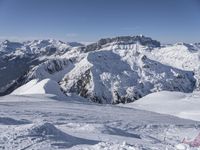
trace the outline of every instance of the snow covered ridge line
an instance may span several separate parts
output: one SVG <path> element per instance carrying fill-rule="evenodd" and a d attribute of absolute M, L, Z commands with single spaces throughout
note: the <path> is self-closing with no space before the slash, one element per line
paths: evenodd
<path fill-rule="evenodd" d="M 66 43 L 59 40 L 50 39 L 48 40 L 37 40 L 21 42 L 12 42 L 8 40 L 6 40 L 0 43 L 0 50 L 1 54 L 2 52 L 7 54 L 16 55 L 17 52 L 21 54 L 29 54 L 40 55 L 45 54 L 45 55 L 52 52 L 53 53 L 63 53 L 65 52 L 72 47 L 83 46 L 83 44 L 75 42 L 70 42 Z"/>
<path fill-rule="evenodd" d="M 7 80 L 1 84 L 4 88 L 7 95 L 20 86 L 25 84 L 35 78 L 39 83 L 58 82 L 58 90 L 62 91 L 67 95 L 75 94 L 94 102 L 103 103 L 125 103 L 132 102 L 144 96 L 154 92 L 166 90 L 167 91 L 179 91 L 187 93 L 195 90 L 200 78 L 197 69 L 192 71 L 193 66 L 198 66 L 200 63 L 198 55 L 198 44 L 180 44 L 161 46 L 159 42 L 143 36 L 121 36 L 121 37 L 102 39 L 96 43 L 85 46 L 75 47 L 66 46 L 67 49 L 63 51 L 63 43 L 66 47 L 65 43 L 59 41 L 53 40 L 34 41 L 25 43 L 35 52 L 40 52 L 32 55 L 33 58 L 28 57 L 31 55 L 20 55 L 16 57 L 16 51 L 25 52 L 22 50 L 13 48 L 11 53 L 3 55 L 2 63 L 0 60 L 0 66 L 7 67 L 6 69 L 0 69 L 0 75 Z M 25 59 L 28 59 L 26 69 L 20 70 L 23 60 L 19 64 L 19 70 L 15 76 L 9 72 L 14 62 Z M 49 49 L 53 44 L 57 49 Z M 10 62 L 10 66 L 6 66 L 6 61 Z M 188 66 L 189 70 L 183 67 L 181 66 Z M 49 93 L 48 88 L 43 91 Z M 36 95 L 38 90 L 33 89 Z M 77 43 L 73 43 L 72 45 L 77 45 Z M 30 93 L 25 91 L 21 93 Z M 34 64 L 33 61 L 38 60 Z M 12 84 L 7 84 L 12 81 Z"/>

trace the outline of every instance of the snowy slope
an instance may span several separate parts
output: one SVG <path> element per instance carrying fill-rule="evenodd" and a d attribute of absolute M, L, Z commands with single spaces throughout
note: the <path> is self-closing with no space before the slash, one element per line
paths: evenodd
<path fill-rule="evenodd" d="M 11 93 L 11 95 L 26 95 L 37 94 L 35 95 L 42 94 L 51 94 L 56 96 L 60 99 L 64 99 L 65 95 L 61 92 L 60 87 L 56 81 L 50 79 L 46 79 L 39 81 L 38 81 L 35 79 L 30 81 L 24 85 L 16 89 L 16 90 Z"/>
<path fill-rule="evenodd" d="M 172 66 L 180 69 L 192 71 L 194 72 L 196 80 L 197 80 L 196 85 L 196 86 L 199 91 L 200 87 L 200 47 L 198 43 L 192 44 L 180 43 L 179 43 L 172 45 L 168 45 L 158 49 L 154 49 L 148 56 L 154 60 L 158 61 L 164 64 Z"/>
<path fill-rule="evenodd" d="M 36 79 L 43 80 L 41 79 L 51 78 L 51 79 L 56 81 L 59 82 L 70 70 L 74 68 L 74 64 L 73 64 L 72 60 L 68 59 L 64 59 L 57 57 L 57 58 L 55 57 L 54 59 L 50 59 L 34 67 L 25 75 L 26 81 L 28 81 L 32 79 Z"/>
<path fill-rule="evenodd" d="M 168 45 L 163 47 L 159 49 L 154 49 L 151 54 L 152 54 L 154 59 L 165 64 L 176 67 L 180 69 L 188 70 L 192 71 L 197 70 L 200 66 L 199 67 L 200 57 L 200 49 L 197 44 L 190 44 L 182 43 L 178 43 L 173 45 Z"/>
<path fill-rule="evenodd" d="M 127 104 L 122 106 L 134 108 L 151 111 L 159 113 L 172 115 L 183 118 L 196 120 L 200 121 L 200 112 L 199 108 L 200 104 L 200 92 L 188 93 L 189 94 L 177 92 L 170 92 L 165 91 L 161 92 L 150 94 L 133 103 Z"/>
<path fill-rule="evenodd" d="M 28 72 L 24 74 L 8 87 L 12 89 L 10 91 L 14 90 L 19 87 L 22 86 L 28 82 L 32 80 L 36 80 L 41 81 L 48 78 L 49 79 L 55 82 L 59 83 L 66 74 L 74 68 L 76 60 L 77 55 L 70 55 L 70 52 L 68 58 L 64 57 L 56 56 L 54 58 L 50 58 L 46 61 L 43 62 L 29 70 Z M 53 92 L 52 94 L 54 94 Z"/>
<path fill-rule="evenodd" d="M 4 78 L 5 79 L 0 81 L 0 95 L 3 95 L 8 94 L 22 84 L 27 83 L 25 82 L 24 81 L 25 75 L 33 68 L 38 68 L 37 66 L 44 62 L 50 60 L 48 59 L 52 59 L 56 60 L 60 55 L 62 55 L 67 52 L 71 49 L 73 49 L 74 48 L 70 45 L 61 41 L 55 40 L 38 40 L 23 42 L 22 43 L 16 42 L 12 42 L 7 40 L 0 43 L 0 78 Z M 61 60 L 60 63 L 62 63 Z"/>
<path fill-rule="evenodd" d="M 199 122 L 177 118 L 171 116 L 158 114 L 135 109 L 126 108 L 117 106 L 107 105 L 100 105 L 88 103 L 82 103 L 74 101 L 73 97 L 68 97 L 68 101 L 58 101 L 49 97 L 40 95 L 34 96 L 29 95 L 23 96 L 11 96 L 0 97 L 0 149 L 8 149 L 17 150 L 22 149 L 33 150 L 42 150 L 46 149 L 51 150 L 63 149 L 80 150 L 142 150 L 147 149 L 151 150 L 160 149 L 181 150 L 175 147 L 185 147 L 185 150 L 188 145 L 179 144 L 185 138 L 193 139 L 198 135 L 200 127 Z M 191 147 L 190 149 L 196 149 Z"/>
<path fill-rule="evenodd" d="M 71 45 L 68 44 L 58 40 L 51 39 L 49 40 L 36 40 L 24 42 L 24 45 L 27 47 L 28 53 L 39 54 L 51 55 L 54 54 L 61 54 L 65 52 L 70 48 L 71 48 Z"/>
<path fill-rule="evenodd" d="M 84 46 L 76 43 L 66 43 L 55 40 L 37 40 L 20 43 L 5 41 L 1 43 L 2 59 L 0 59 L 0 77 L 5 79 L 0 82 L 0 95 L 8 94 L 20 86 L 25 84 L 33 79 L 42 80 L 48 78 L 58 83 L 67 95 L 75 94 L 83 97 L 95 102 L 102 103 L 124 103 L 134 101 L 150 93 L 164 90 L 171 91 L 179 91 L 187 93 L 199 89 L 200 81 L 199 56 L 200 48 L 199 44 L 190 44 L 180 43 L 172 45 L 161 46 L 160 42 L 144 36 L 123 36 L 119 37 L 102 39 L 95 43 Z M 6 50 L 7 54 L 3 54 Z M 13 73 L 9 73 L 12 69 Z"/>
<path fill-rule="evenodd" d="M 191 150 L 197 150 L 199 147 L 193 147 L 189 144 L 183 144 L 182 141 L 191 141 L 199 134 L 200 128 L 200 113 L 199 108 L 200 102 L 200 92 L 194 92 L 199 83 L 199 58 L 200 44 L 190 44 L 180 43 L 173 45 L 161 46 L 159 42 L 143 36 L 125 36 L 121 37 L 102 39 L 95 43 L 84 46 L 76 43 L 66 43 L 54 40 L 37 40 L 20 43 L 16 42 L 4 41 L 0 43 L 0 79 L 0 93 L 7 94 L 12 92 L 11 95 L 0 97 L 0 149 L 27 150 L 33 149 L 38 150 L 48 149 L 49 150 L 63 149 L 82 150 Z M 106 105 L 112 103 L 123 103 L 136 101 L 128 104 L 110 105 Z M 87 102 L 90 101 L 107 104 L 98 104 Z"/>
<path fill-rule="evenodd" d="M 38 80 L 36 79 L 34 79 L 32 80 L 20 87 L 13 91 L 11 94 L 15 95 L 19 94 L 19 95 L 24 93 L 25 92 L 30 89 L 38 83 Z"/>
<path fill-rule="evenodd" d="M 192 92 L 195 87 L 195 80 L 193 76 L 193 72 L 180 70 L 160 63 L 157 61 L 149 59 L 144 53 L 148 54 L 151 50 L 152 46 L 154 42 L 148 41 L 150 45 L 142 45 L 138 41 L 134 41 L 134 37 L 131 42 L 129 38 L 122 41 L 117 40 L 110 43 L 103 44 L 103 48 L 93 51 L 88 52 L 84 59 L 77 63 L 73 69 L 64 77 L 61 83 L 61 86 L 66 93 L 75 93 L 87 98 L 94 102 L 105 103 L 122 103 L 131 102 L 140 98 L 150 93 L 164 90 L 173 91 Z M 124 44 L 124 42 L 128 42 L 128 44 Z M 153 46 L 156 47 L 157 45 Z"/>

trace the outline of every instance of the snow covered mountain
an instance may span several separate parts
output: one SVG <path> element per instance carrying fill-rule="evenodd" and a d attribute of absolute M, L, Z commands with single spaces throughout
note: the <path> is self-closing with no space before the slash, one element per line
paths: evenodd
<path fill-rule="evenodd" d="M 163 46 L 163 47 L 158 49 L 154 49 L 150 55 L 151 58 L 160 62 L 164 64 L 172 66 L 180 69 L 185 70 L 193 71 L 197 80 L 196 85 L 199 90 L 200 88 L 200 82 L 199 84 L 200 78 L 200 45 L 199 43 L 191 44 L 182 43 L 178 43 L 173 45 Z"/>
<path fill-rule="evenodd" d="M 24 83 L 20 81 L 22 80 L 22 76 L 27 73 L 30 69 L 52 58 L 54 58 L 61 55 L 69 50 L 69 49 L 73 47 L 63 42 L 55 40 L 38 40 L 23 42 L 22 43 L 16 42 L 12 42 L 7 40 L 0 43 L 0 78 L 4 80 L 0 80 L 0 95 L 4 95 L 9 93 L 13 91 L 13 90 Z"/>
<path fill-rule="evenodd" d="M 84 51 L 86 52 L 98 50 L 104 48 L 104 47 L 121 45 L 122 47 L 122 45 L 129 46 L 136 44 L 141 44 L 139 45 L 147 46 L 149 50 L 150 50 L 156 47 L 160 47 L 160 42 L 156 41 L 157 40 L 152 40 L 151 38 L 143 36 L 143 35 L 139 36 L 123 36 L 112 38 L 101 39 L 97 42 L 92 44 L 90 44 L 83 48 Z"/>
<path fill-rule="evenodd" d="M 103 103 L 125 103 L 134 101 L 150 93 L 166 90 L 169 91 L 179 91 L 187 93 L 192 92 L 196 89 L 199 81 L 197 70 L 198 70 L 199 54 L 200 48 L 199 44 L 190 44 L 180 43 L 172 45 L 161 46 L 160 42 L 144 36 L 121 36 L 121 37 L 102 39 L 95 43 L 91 44 L 85 46 L 77 43 L 67 44 L 63 42 L 54 40 L 33 41 L 29 42 L 10 44 L 14 47 L 7 46 L 5 50 L 5 43 L 1 45 L 2 56 L 7 57 L 5 51 L 15 57 L 14 62 L 16 62 L 16 56 L 22 52 L 24 57 L 20 57 L 21 62 L 25 58 L 29 58 L 30 64 L 27 68 L 21 67 L 23 71 L 8 81 L 14 80 L 10 85 L 6 81 L 7 89 L 4 85 L 4 94 L 9 93 L 32 80 L 35 79 L 39 82 L 46 79 L 57 82 L 60 86 L 58 89 L 67 95 L 78 95 L 94 102 Z M 2 69 L 1 72 L 5 72 L 9 69 Z M 21 93 L 26 93 L 25 91 Z"/>
<path fill-rule="evenodd" d="M 130 150 L 153 149 L 177 149 L 175 150 L 197 149 L 200 145 L 200 133 L 199 135 L 200 123 L 199 111 L 200 97 L 199 87 L 200 79 L 200 54 L 200 44 L 191 44 L 179 43 L 172 45 L 161 45 L 159 42 L 143 36 L 121 37 L 103 39 L 93 44 L 85 45 L 74 43 L 66 43 L 54 40 L 38 40 L 25 42 L 21 43 L 17 42 L 4 41 L 0 43 L 0 95 L 10 94 L 0 98 L 0 144 L 0 149 L 69 149 L 76 150 L 84 149 L 93 150 L 110 149 L 114 150 L 125 149 Z M 117 105 L 100 105 L 91 102 L 111 104 L 119 104 Z M 123 105 L 117 103 L 128 103 Z"/>
<path fill-rule="evenodd" d="M 188 71 L 184 71 L 171 67 L 162 64 L 156 61 L 151 60 L 144 55 L 137 51 L 137 47 L 129 49 L 126 49 L 126 47 L 121 46 L 121 48 L 113 49 L 106 48 L 96 51 L 88 53 L 86 57 L 78 63 L 76 65 L 63 79 L 61 82 L 61 88 L 68 93 L 77 93 L 82 96 L 88 98 L 93 101 L 101 103 L 122 103 L 131 102 L 140 98 L 152 92 L 164 90 L 174 91 L 191 92 L 193 91 L 195 84 L 195 80 L 193 77 L 193 73 Z"/>

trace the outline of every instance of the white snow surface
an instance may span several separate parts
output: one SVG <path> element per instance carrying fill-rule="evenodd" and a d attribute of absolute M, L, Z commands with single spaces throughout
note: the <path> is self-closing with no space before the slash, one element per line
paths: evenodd
<path fill-rule="evenodd" d="M 123 105 L 123 106 L 128 107 L 134 108 L 138 109 L 151 111 L 163 114 L 167 114 L 172 115 L 183 118 L 188 119 L 190 119 L 200 121 L 200 112 L 199 108 L 200 104 L 200 92 L 195 92 L 186 94 L 186 93 L 175 92 L 171 92 L 163 91 L 164 92 L 159 92 L 150 94 L 133 103 Z"/>
<path fill-rule="evenodd" d="M 36 94 L 34 95 L 43 94 L 51 94 L 56 96 L 60 98 L 62 98 L 66 96 L 61 92 L 60 87 L 56 81 L 52 80 L 47 78 L 48 79 L 46 79 L 39 81 L 35 79 L 30 81 L 24 85 L 23 85 L 15 90 L 15 91 L 12 92 L 11 95 L 25 95 Z"/>
<path fill-rule="evenodd" d="M 200 132 L 200 123 L 194 121 L 181 119 L 176 117 L 149 112 L 132 108 L 127 108 L 118 106 L 106 105 L 102 105 L 86 102 L 77 101 L 77 98 L 69 96 L 67 101 L 59 101 L 54 97 L 46 95 L 11 95 L 0 98 L 0 149 L 13 150 L 42 150 L 46 149 L 51 150 L 63 149 L 80 150 L 142 150 L 146 149 L 151 150 L 162 150 L 166 149 L 171 150 L 179 150 L 188 148 L 192 150 L 197 150 L 197 148 L 182 144 L 181 142 L 184 138 L 188 139 L 192 139 Z"/>

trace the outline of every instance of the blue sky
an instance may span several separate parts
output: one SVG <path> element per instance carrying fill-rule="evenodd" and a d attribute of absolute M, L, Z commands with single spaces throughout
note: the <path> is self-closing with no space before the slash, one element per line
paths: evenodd
<path fill-rule="evenodd" d="M 29 39 L 40 39 L 53 38 L 65 41 L 86 41 L 91 42 L 103 37 L 111 37 L 121 35 L 137 35 L 142 34 L 151 37 L 164 43 L 172 43 L 180 41 L 185 42 L 200 42 L 200 0 L 0 0 L 0 39 L 22 40 Z"/>

